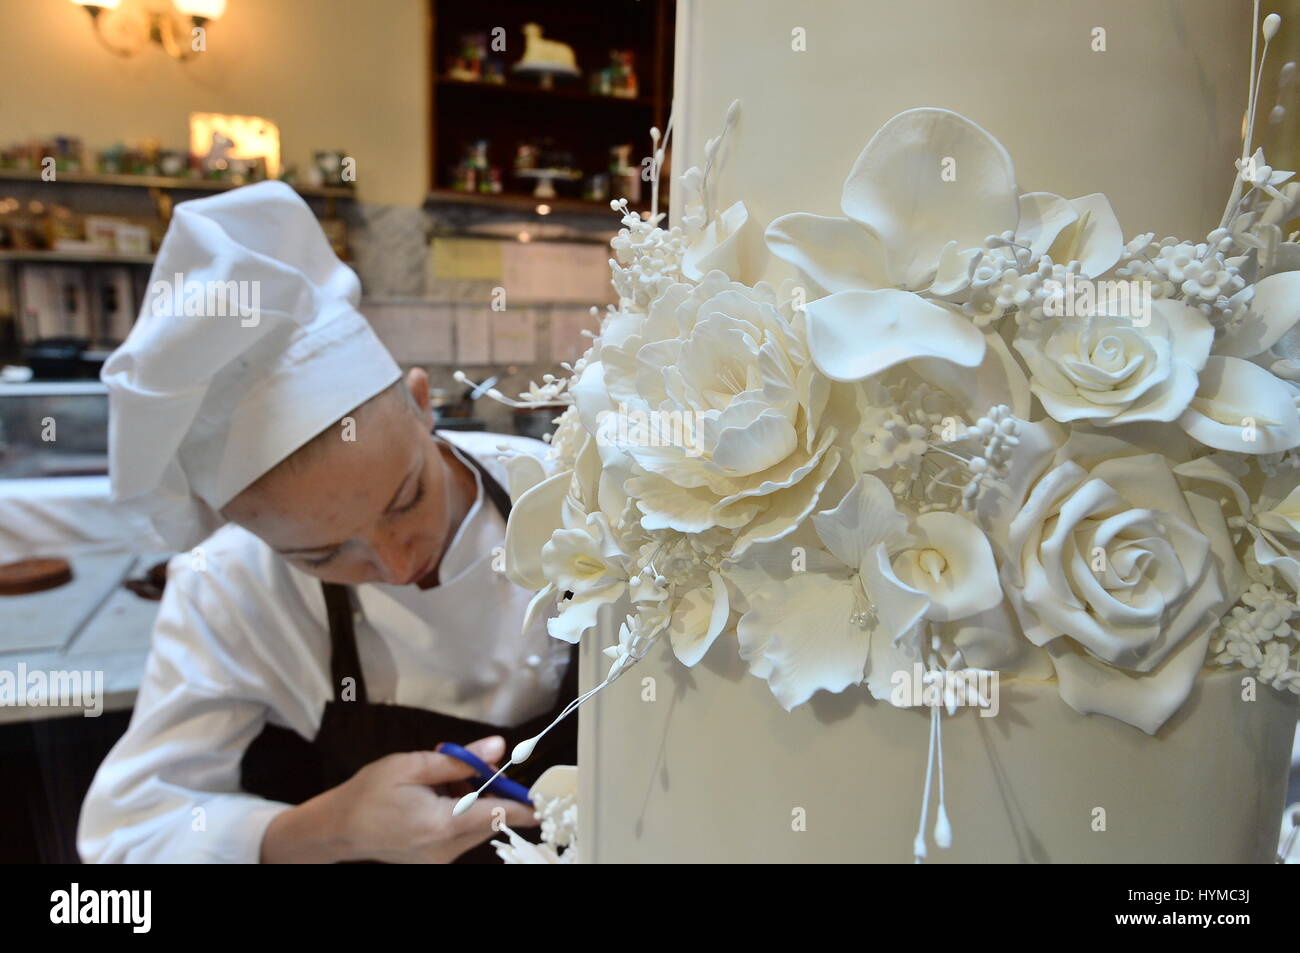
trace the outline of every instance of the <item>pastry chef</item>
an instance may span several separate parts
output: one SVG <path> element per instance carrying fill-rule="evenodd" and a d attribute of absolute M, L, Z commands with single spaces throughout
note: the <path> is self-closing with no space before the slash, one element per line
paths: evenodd
<path fill-rule="evenodd" d="M 125 343 L 103 365 L 110 396 L 110 462 L 114 500 L 143 508 L 159 533 L 175 549 L 130 727 L 100 767 L 82 807 L 77 844 L 83 860 L 109 862 L 447 861 L 490 858 L 494 819 L 526 827 L 537 823 L 524 803 L 486 796 L 458 818 L 451 811 L 472 773 L 462 762 L 433 751 L 441 741 L 465 745 L 495 767 L 512 744 L 538 733 L 577 692 L 571 648 L 547 635 L 543 618 L 521 627 L 531 594 L 497 572 L 509 502 L 499 445 L 541 456 L 545 443 L 495 434 L 433 433 L 427 377 L 417 369 L 405 377 L 358 311 L 358 277 L 335 257 L 307 204 L 285 184 L 264 183 L 178 205 L 156 262 L 145 307 Z M 575 761 L 576 718 L 543 738 L 535 755 L 509 775 L 527 785 L 549 764 Z M 241 308 L 217 307 L 237 292 Z"/>

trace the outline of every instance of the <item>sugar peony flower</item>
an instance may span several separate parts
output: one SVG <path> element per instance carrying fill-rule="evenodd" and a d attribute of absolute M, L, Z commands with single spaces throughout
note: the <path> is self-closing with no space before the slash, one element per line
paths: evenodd
<path fill-rule="evenodd" d="M 793 529 L 812 509 L 839 459 L 835 428 L 822 422 L 829 384 L 810 366 L 801 314 L 784 315 L 770 286 L 749 288 L 713 271 L 697 287 L 677 283 L 651 305 L 650 311 L 617 343 L 606 342 L 575 388 L 580 412 L 601 445 L 602 460 L 622 454 L 634 467 L 622 487 L 641 513 L 641 528 L 697 534 L 718 526 L 736 532 L 735 555 L 753 543 L 778 538 Z"/>

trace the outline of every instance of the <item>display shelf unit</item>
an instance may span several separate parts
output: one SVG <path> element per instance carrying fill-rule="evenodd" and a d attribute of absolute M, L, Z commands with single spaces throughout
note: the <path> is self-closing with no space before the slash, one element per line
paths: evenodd
<path fill-rule="evenodd" d="M 556 184 L 558 194 L 551 198 L 534 197 L 531 183 L 512 175 L 515 151 L 519 143 L 549 137 L 555 148 L 572 154 L 584 177 L 608 170 L 611 147 L 632 143 L 634 156 L 650 154 L 649 127 L 665 128 L 670 108 L 675 0 L 580 0 L 564 5 L 540 5 L 529 0 L 484 0 L 470 5 L 456 0 L 427 0 L 429 137 L 428 204 L 461 204 L 519 212 L 534 211 L 540 203 L 570 215 L 610 216 L 609 202 L 583 199 L 581 182 Z M 525 43 L 523 25 L 539 23 L 546 38 L 571 45 L 582 76 L 574 79 L 556 78 L 551 89 L 509 70 L 522 57 Z M 465 35 L 503 28 L 506 50 L 488 53 L 506 63 L 506 82 L 492 83 L 448 77 L 448 69 Z M 454 190 L 454 169 L 471 142 L 487 140 L 489 164 L 501 168 L 503 191 L 495 194 Z M 631 98 L 593 93 L 587 85 L 590 72 L 608 65 L 611 50 L 632 50 L 639 94 Z M 643 183 L 641 200 L 631 203 L 639 212 L 649 208 L 649 183 Z M 661 210 L 667 207 L 666 190 L 661 191 Z"/>
<path fill-rule="evenodd" d="M 236 188 L 240 185 L 234 182 L 185 177 L 59 171 L 53 180 L 46 180 L 38 170 L 0 169 L 0 185 L 13 182 L 31 198 L 42 196 L 54 203 L 62 201 L 61 196 L 78 194 L 86 198 L 85 188 L 128 191 L 133 194 L 146 193 L 159 220 L 168 222 L 175 202 L 198 195 L 213 194 Z M 33 336 L 24 319 L 22 269 L 39 265 L 79 266 L 86 274 L 86 287 L 91 287 L 90 274 L 107 268 L 129 266 L 132 274 L 136 311 L 143 298 L 144 281 L 155 258 L 154 254 L 120 254 L 109 251 L 100 252 L 36 249 L 0 249 L 0 268 L 7 269 L 12 296 L 13 321 L 0 322 L 0 362 L 22 362 L 24 347 Z M 355 199 L 356 193 L 350 186 L 293 186 L 305 198 L 323 204 L 326 217 L 337 216 L 336 201 Z M 103 339 L 101 328 L 97 323 L 95 332 L 86 336 L 93 346 L 112 344 L 114 340 Z"/>

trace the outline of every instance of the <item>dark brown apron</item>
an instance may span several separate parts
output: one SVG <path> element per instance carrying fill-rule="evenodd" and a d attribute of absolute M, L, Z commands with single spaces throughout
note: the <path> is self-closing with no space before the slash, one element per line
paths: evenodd
<path fill-rule="evenodd" d="M 331 673 L 336 697 L 325 704 L 317 736 L 310 742 L 295 731 L 268 723 L 244 754 L 241 765 L 241 787 L 248 793 L 296 805 L 344 782 L 369 763 L 393 753 L 432 749 L 442 741 L 463 745 L 496 733 L 506 738 L 506 750 L 544 730 L 577 694 L 577 645 L 571 652 L 568 667 L 553 708 L 520 725 L 508 728 L 413 707 L 369 702 L 354 635 L 351 595 L 347 587 L 323 582 L 331 646 Z M 555 764 L 577 764 L 577 717 L 572 716 L 559 724 L 541 741 L 528 761 L 509 770 L 508 777 L 530 787 L 545 769 Z M 481 474 L 485 492 L 505 519 L 511 506 L 508 494 L 471 454 L 464 454 Z M 456 863 L 496 863 L 500 861 L 487 841 L 460 856 Z M 355 679 L 355 701 L 345 701 L 341 698 L 345 678 Z M 518 833 L 536 843 L 536 828 L 526 828 Z"/>

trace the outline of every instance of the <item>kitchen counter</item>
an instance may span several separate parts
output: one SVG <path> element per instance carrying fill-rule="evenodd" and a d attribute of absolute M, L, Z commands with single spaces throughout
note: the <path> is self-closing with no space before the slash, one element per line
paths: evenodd
<path fill-rule="evenodd" d="M 142 598 L 121 585 L 124 580 L 141 576 L 167 553 L 138 554 L 120 553 L 90 553 L 71 558 L 74 580 L 54 589 L 28 595 L 0 597 L 0 673 L 8 672 L 15 681 L 24 672 L 30 684 L 31 673 L 90 673 L 88 687 L 98 689 L 98 704 L 105 712 L 131 709 L 142 679 L 159 602 Z M 83 714 L 83 706 L 61 707 L 21 697 L 0 701 L 0 724 Z"/>

